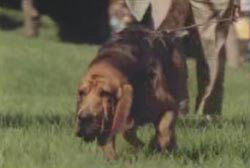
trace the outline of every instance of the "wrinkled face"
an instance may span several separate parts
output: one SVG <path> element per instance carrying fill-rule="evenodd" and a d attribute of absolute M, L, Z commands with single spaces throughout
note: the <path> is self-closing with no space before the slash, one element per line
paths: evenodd
<path fill-rule="evenodd" d="M 116 102 L 115 94 L 115 87 L 111 85 L 110 81 L 106 81 L 101 79 L 93 79 L 91 80 L 85 80 L 82 84 L 78 90 L 77 97 L 77 118 L 76 120 L 77 124 L 77 128 L 76 132 L 77 136 L 82 137 L 87 142 L 93 141 L 97 137 L 108 132 L 109 130 L 110 122 L 112 122 L 112 112 L 114 111 L 114 107 Z"/>

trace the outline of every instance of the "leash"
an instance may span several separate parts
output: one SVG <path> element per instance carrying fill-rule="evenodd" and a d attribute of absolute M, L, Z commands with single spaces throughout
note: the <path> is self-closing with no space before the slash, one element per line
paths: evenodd
<path fill-rule="evenodd" d="M 204 26 L 214 23 L 221 23 L 226 22 L 233 23 L 234 21 L 234 20 L 231 16 L 230 18 L 226 18 L 212 21 L 209 21 L 201 23 L 194 24 L 190 25 L 177 28 L 165 30 L 163 30 L 167 32 L 165 33 L 171 33 L 179 31 L 183 31 L 188 30 L 195 28 Z"/>
<path fill-rule="evenodd" d="M 232 13 L 230 17 L 221 19 L 207 21 L 202 23 L 197 23 L 186 26 L 171 29 L 156 31 L 155 34 L 155 39 L 158 38 L 165 47 L 166 45 L 166 43 L 162 37 L 164 37 L 164 34 L 171 34 L 175 33 L 176 36 L 181 38 L 189 34 L 188 30 L 189 31 L 191 29 L 196 29 L 196 28 L 204 26 L 215 23 L 226 23 L 231 24 L 236 21 L 239 17 L 239 16 L 237 17 L 233 14 L 234 10 L 232 10 Z M 181 44 L 179 40 L 176 41 L 175 39 L 175 43 Z"/>
<path fill-rule="evenodd" d="M 163 30 L 158 30 L 153 33 L 152 39 L 146 39 L 149 43 L 150 46 L 153 47 L 153 41 L 156 39 L 160 40 L 162 44 L 166 47 L 166 43 L 163 37 L 166 35 L 175 33 L 176 37 L 183 37 L 189 34 L 188 30 L 203 26 L 205 26 L 214 23 L 221 23 L 225 22 L 232 23 L 235 21 L 234 17 L 230 17 L 228 18 L 220 19 L 206 22 L 193 24 L 186 26 L 171 29 Z"/>
<path fill-rule="evenodd" d="M 204 26 L 214 23 L 221 23 L 225 22 L 232 23 L 237 20 L 240 16 L 239 15 L 240 7 L 237 5 L 233 5 L 235 6 L 231 9 L 230 13 L 232 14 L 230 14 L 231 16 L 227 18 L 220 19 L 208 21 L 201 23 L 197 23 L 190 25 L 177 28 L 165 30 L 167 34 L 168 33 L 171 33 L 181 31 L 189 30 L 195 28 Z"/>

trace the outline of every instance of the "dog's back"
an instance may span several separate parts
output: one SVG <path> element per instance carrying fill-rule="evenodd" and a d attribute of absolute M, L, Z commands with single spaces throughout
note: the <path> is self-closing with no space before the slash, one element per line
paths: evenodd
<path fill-rule="evenodd" d="M 158 61 L 169 69 L 169 66 L 171 66 L 171 57 L 173 48 L 169 39 L 161 37 L 155 32 L 151 30 L 139 27 L 129 28 L 119 33 L 114 34 L 110 40 L 103 45 L 100 49 L 96 58 L 91 62 L 90 66 L 99 62 L 105 61 L 111 64 L 115 67 L 119 69 L 126 75 L 133 84 L 140 83 L 138 80 L 138 76 L 142 80 L 148 79 L 148 77 L 152 76 L 152 72 L 155 67 L 156 61 Z"/>
<path fill-rule="evenodd" d="M 154 31 L 138 27 L 140 28 L 133 28 L 127 29 L 115 35 L 106 43 L 102 47 L 99 51 L 97 57 L 92 61 L 91 66 L 99 62 L 105 62 L 110 64 L 127 76 L 135 90 L 135 101 L 132 110 L 137 112 L 131 112 L 141 121 L 137 121 L 143 123 L 154 120 L 155 115 L 153 111 L 160 111 L 167 106 L 171 108 L 175 106 L 174 98 L 173 94 L 174 90 L 170 85 L 172 83 L 168 81 L 168 76 L 172 75 L 173 68 L 172 63 L 173 65 L 172 58 L 173 48 L 170 37 L 161 37 Z M 171 82 L 176 83 L 177 82 L 173 81 Z"/>

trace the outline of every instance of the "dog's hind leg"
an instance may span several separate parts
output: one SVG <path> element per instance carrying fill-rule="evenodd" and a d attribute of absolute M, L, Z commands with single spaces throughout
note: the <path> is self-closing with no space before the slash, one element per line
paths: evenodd
<path fill-rule="evenodd" d="M 143 147 L 144 145 L 142 141 L 137 137 L 136 132 L 137 129 L 136 128 L 132 128 L 130 129 L 129 129 L 125 131 L 124 130 L 123 136 L 125 140 L 129 143 L 137 150 Z"/>
<path fill-rule="evenodd" d="M 167 111 L 160 119 L 156 124 L 155 126 L 156 130 L 156 135 L 152 142 L 151 143 L 151 147 L 154 149 L 161 151 L 166 151 L 166 150 L 170 151 L 176 147 L 175 137 L 175 133 L 174 126 L 176 118 L 176 115 L 174 111 Z"/>

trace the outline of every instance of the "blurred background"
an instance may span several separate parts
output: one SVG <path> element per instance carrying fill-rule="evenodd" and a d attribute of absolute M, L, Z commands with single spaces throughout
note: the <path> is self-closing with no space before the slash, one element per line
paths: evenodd
<path fill-rule="evenodd" d="M 51 1 L 47 0 L 0 0 L 0 30 L 9 31 L 22 28 L 23 34 L 29 37 L 36 37 L 44 34 L 41 34 L 41 27 L 46 27 L 47 21 L 52 22 L 55 26 L 55 31 L 51 35 L 60 40 L 65 42 L 80 43 L 99 44 L 104 42 L 112 32 L 116 32 L 121 30 L 131 24 L 137 23 L 130 13 L 124 1 L 125 0 L 90 0 L 86 1 L 78 0 L 71 1 L 65 0 L 55 0 Z M 249 54 L 250 50 L 250 44 L 249 42 L 250 38 L 249 3 L 243 3 L 242 6 L 243 13 L 242 17 L 235 22 L 232 26 L 229 41 L 234 41 L 228 45 L 234 45 L 240 51 L 232 50 L 233 54 L 229 55 L 228 60 L 230 66 L 237 67 L 240 63 L 240 62 L 250 58 Z M 192 24 L 192 18 L 187 19 L 187 25 Z M 241 59 L 237 56 L 234 55 L 241 55 Z M 23 16 L 19 16 L 21 11 Z M 191 13 L 189 17 L 193 17 Z"/>
<path fill-rule="evenodd" d="M 34 37 L 39 35 L 39 31 L 42 26 L 44 26 L 43 17 L 47 17 L 56 25 L 57 29 L 57 34 L 61 41 L 67 41 L 77 43 L 99 43 L 106 39 L 109 33 L 109 27 L 108 10 L 109 4 L 108 0 L 92 0 L 88 1 L 76 0 L 72 1 L 64 0 L 52 0 L 54 1 L 46 0 L 0 0 L 0 7 L 1 10 L 0 15 L 0 24 L 1 28 L 7 31 L 15 29 L 15 28 L 24 27 L 24 34 L 29 37 Z M 23 20 L 18 20 L 17 16 L 12 15 L 12 16 L 8 14 L 7 10 L 16 11 L 23 11 Z"/>

